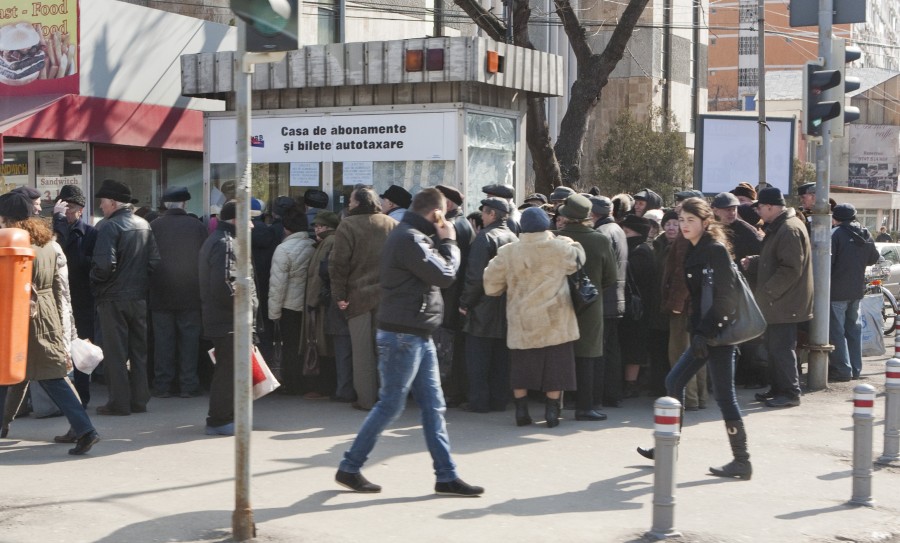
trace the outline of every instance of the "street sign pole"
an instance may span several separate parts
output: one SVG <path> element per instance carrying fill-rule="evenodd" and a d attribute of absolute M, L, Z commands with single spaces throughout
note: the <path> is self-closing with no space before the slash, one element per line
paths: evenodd
<path fill-rule="evenodd" d="M 816 198 L 812 214 L 812 247 L 814 282 L 814 317 L 811 323 L 809 336 L 808 389 L 812 391 L 825 389 L 827 385 L 828 354 L 833 348 L 829 343 L 829 325 L 831 266 L 830 249 L 831 213 L 829 203 L 831 153 L 832 136 L 831 127 L 833 122 L 825 120 L 823 128 L 821 141 L 816 150 Z M 819 54 L 825 69 L 834 69 L 834 63 L 831 52 L 832 40 L 833 0 L 819 0 Z M 826 100 L 830 100 L 835 90 L 827 90 Z"/>

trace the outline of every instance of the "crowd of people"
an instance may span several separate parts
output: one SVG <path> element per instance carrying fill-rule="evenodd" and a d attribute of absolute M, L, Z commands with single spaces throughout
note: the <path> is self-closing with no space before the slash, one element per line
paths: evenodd
<path fill-rule="evenodd" d="M 466 216 L 463 193 L 443 185 L 413 193 L 393 184 L 381 196 L 368 186 L 355 186 L 342 213 L 328 211 L 328 194 L 311 188 L 300 198 L 276 197 L 268 213 L 255 197 L 251 207 L 255 341 L 283 384 L 279 392 L 347 403 L 369 415 L 338 470 L 337 482 L 358 492 L 380 491 L 359 472 L 381 431 L 402 412 L 410 392 L 418 403 L 440 493 L 474 496 L 484 491 L 460 480 L 450 455 L 444 413 L 449 406 L 480 414 L 514 407 L 516 426 L 535 424 L 528 406 L 540 399 L 546 427 L 556 428 L 568 408 L 577 422 L 604 422 L 608 410 L 641 395 L 676 397 L 687 412 L 707 408 L 710 390 L 724 418 L 734 460 L 710 472 L 723 477 L 751 478 L 747 437 L 734 387 L 769 388 L 755 397 L 771 409 L 799 406 L 801 394 L 797 349 L 814 310 L 809 210 L 815 199 L 815 184 L 799 186 L 800 207 L 791 208 L 778 188 L 741 184 L 708 200 L 697 190 L 678 191 L 670 208 L 653 189 L 605 196 L 596 188 L 582 195 L 563 185 L 548 194 L 528 194 L 518 206 L 512 185 L 486 185 L 476 212 Z M 162 213 L 138 213 L 127 185 L 106 179 L 95 195 L 104 218 L 95 227 L 82 217 L 86 199 L 77 186 L 61 190 L 51 222 L 38 217 L 40 196 L 22 188 L 0 197 L 0 226 L 26 229 L 37 252 L 27 382 L 0 389 L 4 437 L 21 408 L 29 380 L 47 393 L 72 426 L 55 441 L 77 444 L 71 454 L 85 454 L 99 439 L 86 410 L 90 399 L 89 376 L 72 368 L 68 350 L 72 338 L 87 338 L 103 347 L 102 377 L 110 393 L 97 415 L 122 416 L 145 412 L 150 399 L 203 395 L 204 352 L 212 345 L 215 359 L 205 431 L 211 435 L 233 435 L 233 302 L 235 271 L 236 202 L 227 201 L 206 224 L 184 209 L 192 194 L 182 186 L 165 190 Z M 854 206 L 845 203 L 832 205 L 832 271 L 830 313 L 830 380 L 858 379 L 861 369 L 859 309 L 864 292 L 864 269 L 879 259 L 871 234 L 857 221 Z M 735 318 L 738 274 L 745 275 L 768 326 L 762 336 L 739 345 L 709 344 Z M 598 301 L 575 313 L 567 278 L 581 268 L 602 293 Z M 712 299 L 702 296 L 706 276 L 715 277 Z M 653 449 L 638 448 L 639 453 L 652 459 Z"/>

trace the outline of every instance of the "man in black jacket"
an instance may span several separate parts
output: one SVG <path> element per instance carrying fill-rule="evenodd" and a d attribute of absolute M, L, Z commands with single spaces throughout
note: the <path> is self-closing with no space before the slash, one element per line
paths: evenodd
<path fill-rule="evenodd" d="M 852 378 L 859 378 L 862 366 L 861 341 L 861 327 L 859 321 L 860 302 L 864 292 L 865 278 L 865 268 L 877 262 L 880 255 L 868 230 L 856 221 L 856 211 L 852 204 L 845 203 L 835 206 L 832 217 L 831 282 L 829 339 L 835 349 L 829 355 L 829 381 L 848 381 Z"/>
<path fill-rule="evenodd" d="M 466 496 L 479 496 L 485 489 L 469 485 L 459 479 L 452 459 L 444 415 L 446 409 L 440 386 L 436 353 L 431 334 L 441 323 L 444 308 L 439 288 L 448 286 L 454 281 L 459 265 L 459 254 L 453 226 L 442 218 L 446 209 L 444 197 L 437 189 L 424 189 L 416 195 L 402 222 L 391 232 L 384 245 L 380 266 L 380 286 L 382 294 L 377 316 L 378 322 L 377 336 L 379 372 L 382 378 L 378 401 L 370 412 L 351 447 L 345 454 L 336 475 L 336 482 L 356 492 L 380 493 L 381 487 L 368 481 L 360 471 L 384 429 L 401 414 L 411 390 L 422 412 L 423 428 L 427 445 L 433 459 L 437 482 L 435 488 L 436 493 Z"/>
<path fill-rule="evenodd" d="M 57 239 L 66 256 L 73 315 L 78 337 L 94 341 L 95 302 L 90 286 L 90 267 L 97 236 L 96 229 L 82 219 L 83 212 L 86 202 L 82 190 L 76 185 L 64 185 L 60 191 L 54 209 L 53 226 Z M 90 376 L 76 369 L 74 371 L 74 385 L 84 407 L 88 405 L 90 398 Z"/>
<path fill-rule="evenodd" d="M 713 212 L 718 221 L 722 223 L 731 245 L 735 263 L 739 263 L 744 257 L 759 254 L 762 244 L 762 235 L 758 230 L 741 219 L 736 212 L 740 203 L 736 196 L 729 192 L 722 192 L 715 197 L 712 203 Z"/>
<path fill-rule="evenodd" d="M 201 315 L 199 291 L 198 262 L 199 252 L 207 236 L 207 230 L 201 221 L 187 214 L 184 204 L 192 197 L 186 187 L 172 186 L 163 193 L 163 202 L 167 209 L 163 215 L 153 221 L 151 225 L 161 258 L 160 265 L 151 279 L 150 292 L 150 304 L 154 333 L 154 380 L 152 394 L 157 397 L 171 397 L 177 366 L 180 396 L 184 398 L 201 395 L 198 373 L 198 359 L 201 330 Z"/>
<path fill-rule="evenodd" d="M 507 218 L 510 212 L 510 207 L 507 201 L 501 198 L 487 198 L 481 201 L 483 227 L 477 235 L 470 249 L 463 289 L 459 304 L 459 313 L 466 316 L 464 327 L 466 335 L 466 357 L 468 385 L 468 401 L 467 410 L 475 412 L 503 411 L 508 403 L 511 393 L 509 377 L 510 373 L 510 363 L 507 339 L 506 296 L 485 296 L 483 285 L 483 276 L 485 268 L 501 246 L 518 241 L 515 234 L 507 227 Z"/>
<path fill-rule="evenodd" d="M 99 415 L 126 415 L 145 412 L 150 397 L 147 373 L 147 300 L 150 276 L 158 265 L 160 258 L 153 234 L 148 223 L 134 214 L 130 187 L 113 180 L 104 180 L 95 197 L 99 199 L 104 219 L 98 226 L 90 276 L 102 338 L 105 375 L 109 392 L 108 404 L 96 408 Z"/>

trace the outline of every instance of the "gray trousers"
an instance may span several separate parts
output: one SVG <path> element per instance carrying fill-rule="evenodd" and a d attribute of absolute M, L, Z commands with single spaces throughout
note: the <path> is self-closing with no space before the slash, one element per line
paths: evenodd
<path fill-rule="evenodd" d="M 108 407 L 116 411 L 128 413 L 133 410 L 143 410 L 150 398 L 147 370 L 147 305 L 145 300 L 103 300 L 97 302 L 96 308 L 102 335 L 102 341 L 104 374 L 109 392 Z"/>
<path fill-rule="evenodd" d="M 353 372 L 353 386 L 356 392 L 358 405 L 366 409 L 371 409 L 378 400 L 378 372 L 377 355 L 375 349 L 375 310 L 348 319 L 352 350 Z"/>

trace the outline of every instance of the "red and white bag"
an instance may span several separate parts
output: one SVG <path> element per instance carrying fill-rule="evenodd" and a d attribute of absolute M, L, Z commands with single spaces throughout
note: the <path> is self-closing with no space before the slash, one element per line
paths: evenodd
<path fill-rule="evenodd" d="M 254 346 L 251 359 L 252 365 L 251 373 L 252 381 L 252 393 L 254 399 L 258 399 L 273 391 L 281 385 L 274 376 L 261 354 L 258 347 Z M 216 364 L 215 349 L 210 349 L 208 353 L 213 363 Z"/>

